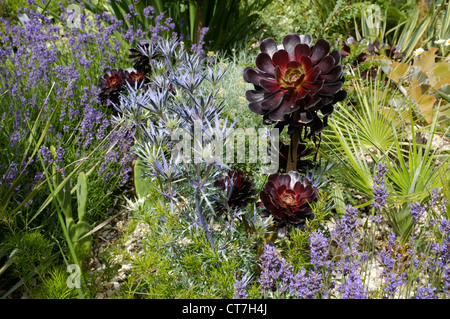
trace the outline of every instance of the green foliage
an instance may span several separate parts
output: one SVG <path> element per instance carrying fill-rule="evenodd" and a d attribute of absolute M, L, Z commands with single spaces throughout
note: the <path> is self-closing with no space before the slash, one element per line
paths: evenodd
<path fill-rule="evenodd" d="M 42 285 L 40 285 L 38 290 L 36 293 L 40 298 L 45 299 L 74 299 L 77 297 L 76 290 L 68 287 L 67 282 L 67 278 L 68 274 L 63 267 L 55 266 L 50 269 L 45 275 L 42 281 Z"/>
<path fill-rule="evenodd" d="M 149 179 L 144 176 L 145 171 L 142 164 L 142 159 L 138 158 L 135 163 L 134 166 L 134 183 L 136 194 L 138 198 L 142 198 L 147 196 L 149 193 Z"/>
<path fill-rule="evenodd" d="M 396 90 L 389 89 L 389 81 L 386 81 L 386 76 L 378 72 L 377 78 L 366 87 L 356 80 L 352 82 L 357 103 L 353 105 L 342 105 L 339 111 L 330 121 L 330 129 L 325 131 L 324 138 L 327 151 L 340 160 L 339 171 L 346 184 L 360 192 L 368 201 L 363 206 L 371 203 L 374 171 L 374 165 L 381 162 L 386 163 L 389 168 L 387 175 L 387 183 L 390 194 L 389 199 L 393 208 L 385 211 L 387 219 L 397 235 L 402 237 L 402 241 L 406 241 L 411 233 L 412 221 L 409 211 L 409 205 L 414 201 L 420 201 L 428 197 L 431 189 L 441 186 L 441 176 L 447 181 L 450 176 L 447 172 L 448 158 L 437 159 L 438 150 L 432 150 L 431 146 L 438 122 L 438 110 L 429 128 L 425 126 L 420 130 L 427 133 L 427 139 L 426 146 L 417 142 L 416 127 L 417 123 L 412 115 L 412 104 L 408 102 L 405 96 Z M 403 107 L 401 111 L 391 104 L 393 100 Z M 408 123 L 404 120 L 408 116 Z"/>
<path fill-rule="evenodd" d="M 353 20 L 360 16 L 363 11 L 370 5 L 370 2 L 347 1 L 339 0 L 315 1 L 302 1 L 282 0 L 271 3 L 266 10 L 263 11 L 263 19 L 269 22 L 264 29 L 266 36 L 273 37 L 279 40 L 287 33 L 309 34 L 316 38 L 333 38 L 353 33 Z"/>
<path fill-rule="evenodd" d="M 210 49 L 227 48 L 231 54 L 209 55 L 216 58 L 215 68 L 227 68 L 226 77 L 213 89 L 219 89 L 218 98 L 225 99 L 224 113 L 232 119 L 239 118 L 236 128 L 263 128 L 257 115 L 249 111 L 244 95 L 249 86 L 242 80 L 242 68 L 254 64 L 255 50 L 233 45 L 249 37 L 257 38 L 258 15 L 265 22 L 264 33 L 279 39 L 290 32 L 307 33 L 317 37 L 343 39 L 352 31 L 356 37 L 402 45 L 408 63 L 417 47 L 427 48 L 433 55 L 431 67 L 415 62 L 413 76 L 397 71 L 393 79 L 383 54 L 354 68 L 345 78 L 349 97 L 329 119 L 330 126 L 323 132 L 322 156 L 339 162 L 329 176 L 330 184 L 323 187 L 319 202 L 313 208 L 316 218 L 308 222 L 306 230 L 291 229 L 285 238 L 276 238 L 275 244 L 280 253 L 297 271 L 302 267 L 310 268 L 309 234 L 317 229 L 329 236 L 329 223 L 333 212 L 342 217 L 347 202 L 362 207 L 370 205 L 375 164 L 382 162 L 390 167 L 385 179 L 390 194 L 388 204 L 381 212 L 401 241 L 398 245 L 405 248 L 412 234 L 417 235 L 417 250 L 411 258 L 418 256 L 418 251 L 428 253 L 431 259 L 423 261 L 423 273 L 413 266 L 408 269 L 409 284 L 399 294 L 409 296 L 424 278 L 438 287 L 443 276 L 426 263 L 440 259 L 428 246 L 434 240 L 442 244 L 442 237 L 435 223 L 445 214 L 450 218 L 450 205 L 443 213 L 428 209 L 426 219 L 417 224 L 412 223 L 410 206 L 415 200 L 425 204 L 433 187 L 441 186 L 446 198 L 450 198 L 449 152 L 441 152 L 432 145 L 434 135 L 448 136 L 447 125 L 442 115 L 448 108 L 450 92 L 447 87 L 434 88 L 432 74 L 439 64 L 438 73 L 442 75 L 448 48 L 442 43 L 434 61 L 434 40 L 450 38 L 449 1 L 436 1 L 425 11 L 416 8 L 416 1 L 342 1 L 338 0 L 318 1 L 126 1 L 98 2 L 98 8 L 86 1 L 87 7 L 94 11 L 107 6 L 122 20 L 130 4 L 134 4 L 139 14 L 126 22 L 124 28 L 141 22 L 146 29 L 155 20 L 144 20 L 142 12 L 145 6 L 153 5 L 156 15 L 163 12 L 178 22 L 184 16 L 186 23 L 181 30 L 198 44 L 201 27 L 211 28 L 204 41 L 214 40 Z M 2 297 L 11 297 L 16 292 L 26 291 L 32 297 L 58 299 L 94 296 L 99 288 L 93 283 L 110 281 L 118 271 L 117 254 L 132 266 L 118 293 L 110 298 L 233 298 L 235 280 L 250 274 L 252 279 L 247 289 L 250 298 L 262 298 L 258 283 L 258 257 L 265 240 L 270 236 L 272 219 L 260 218 L 258 205 L 248 207 L 231 215 L 216 217 L 211 205 L 216 189 L 206 189 L 200 196 L 199 204 L 211 222 L 208 226 L 218 249 L 214 249 L 198 223 L 192 185 L 180 187 L 178 201 L 169 202 L 159 191 L 167 191 L 167 186 L 145 176 L 145 168 L 138 159 L 134 167 L 134 184 L 138 200 L 126 209 L 133 215 L 124 241 L 140 222 L 149 227 L 142 240 L 143 252 L 133 255 L 117 244 L 98 256 L 106 266 L 105 270 L 92 276 L 84 276 L 83 294 L 68 287 L 64 262 L 86 261 L 96 234 L 91 232 L 125 188 L 119 190 L 112 184 L 106 185 L 95 169 L 101 161 L 101 149 L 90 150 L 82 160 L 75 162 L 77 132 L 70 132 L 62 137 L 72 162 L 64 167 L 47 166 L 48 190 L 43 181 L 27 194 L 15 190 L 29 178 L 19 173 L 10 186 L 0 182 L 0 290 L 5 291 Z M 58 112 L 67 106 L 60 105 L 51 88 L 38 87 L 37 101 L 49 98 L 49 105 L 56 105 L 54 112 L 45 120 L 43 108 L 30 115 L 28 137 L 23 141 L 15 154 L 9 152 L 5 142 L 0 142 L 1 168 L 9 167 L 12 160 L 21 159 L 20 164 L 28 169 L 32 160 L 39 161 L 39 146 L 54 143 L 47 138 L 49 127 L 59 128 Z M 416 108 L 424 105 L 406 93 L 415 76 L 420 86 L 419 99 L 428 94 L 437 99 L 428 122 Z M 377 225 L 368 222 L 362 226 L 362 249 L 373 255 L 380 238 L 374 238 Z M 381 10 L 381 28 L 370 29 L 368 6 L 377 4 Z M 90 85 L 99 75 L 97 59 L 93 57 L 92 67 L 79 84 L 80 88 Z M 16 8 L 26 1 L 0 0 L 0 11 L 7 4 L 7 17 L 12 19 Z M 7 117 L 1 126 L 0 139 L 8 142 L 14 120 Z M 379 66 L 376 79 L 363 81 L 360 74 L 369 68 Z M 59 59 L 66 66 L 73 60 L 71 52 L 63 50 Z M 7 110 L 11 101 L 1 92 L 0 114 Z M 265 184 L 266 175 L 253 174 L 258 190 Z M 354 49 L 346 61 L 353 61 L 366 47 L 362 45 Z M 58 13 L 57 1 L 49 1 L 48 12 Z M 339 251 L 330 249 L 332 261 L 337 261 L 341 256 Z M 256 171 L 255 165 L 241 164 L 246 171 Z M 370 296 L 375 298 L 384 296 L 381 288 Z M 74 102 L 80 101 L 81 91 L 75 91 Z M 367 276 L 370 270 L 362 267 L 361 274 Z M 362 195 L 362 199 L 354 198 L 353 190 Z M 126 52 L 128 44 L 122 44 L 122 52 Z M 62 42 L 54 44 L 60 48 L 66 45 Z M 418 139 L 425 134 L 427 140 Z M 7 60 L 4 66 L 11 67 Z M 59 217 L 60 225 L 54 222 Z"/>
<path fill-rule="evenodd" d="M 206 43 L 210 51 L 229 50 L 236 44 L 258 32 L 259 11 L 263 10 L 272 0 L 241 1 L 237 0 L 224 1 L 214 0 L 173 0 L 169 1 L 153 0 L 137 1 L 127 0 L 125 1 L 112 1 L 106 4 L 118 19 L 124 21 L 124 26 L 126 30 L 132 25 L 136 30 L 140 24 L 144 32 L 148 30 L 150 25 L 154 25 L 156 19 L 162 12 L 176 24 L 174 31 L 185 36 L 185 42 L 189 45 Z M 95 13 L 103 13 L 103 8 L 88 1 L 83 0 L 89 10 Z M 153 18 L 149 19 L 144 16 L 144 9 L 150 6 L 154 9 Z M 125 16 L 130 13 L 130 5 L 137 14 L 131 14 L 130 20 Z M 203 38 L 202 31 L 205 27 L 209 29 L 208 33 Z"/>
<path fill-rule="evenodd" d="M 92 227 L 85 219 L 86 214 L 87 194 L 87 182 L 85 173 L 79 172 L 76 186 L 77 204 L 78 208 L 77 213 L 77 217 L 74 218 L 73 214 L 71 190 L 70 185 L 70 180 L 67 180 L 62 189 L 54 195 L 57 200 L 61 210 L 65 217 L 65 224 L 70 240 L 73 244 L 76 255 L 81 257 L 82 260 L 86 258 L 90 253 L 92 237 L 89 233 Z M 53 164 L 54 188 L 56 189 L 62 184 L 61 173 L 56 171 L 56 164 Z"/>

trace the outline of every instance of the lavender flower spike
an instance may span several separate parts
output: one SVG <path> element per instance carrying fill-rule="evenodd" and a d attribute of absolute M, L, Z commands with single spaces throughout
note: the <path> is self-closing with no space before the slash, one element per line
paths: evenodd
<path fill-rule="evenodd" d="M 418 222 L 425 212 L 426 208 L 425 205 L 421 206 L 420 203 L 421 202 L 414 202 L 410 207 L 410 212 L 413 218 L 413 222 L 416 223 Z"/>
<path fill-rule="evenodd" d="M 311 262 L 316 269 L 324 267 L 327 265 L 328 251 L 329 244 L 327 238 L 323 236 L 320 232 L 316 231 L 310 234 Z"/>
<path fill-rule="evenodd" d="M 278 256 L 276 248 L 272 244 L 268 244 L 264 246 L 264 251 L 260 258 L 260 262 L 261 272 L 259 281 L 261 286 L 260 288 L 262 293 L 266 293 L 272 291 L 280 290 L 282 292 L 286 291 L 293 276 L 292 273 L 292 265 L 288 263 L 282 258 Z"/>
<path fill-rule="evenodd" d="M 379 209 L 383 208 L 386 204 L 388 197 L 388 191 L 384 181 L 385 175 L 388 170 L 387 165 L 381 163 L 377 165 L 376 170 L 376 176 L 373 177 L 375 184 L 372 186 L 373 190 L 374 199 L 371 205 L 373 207 L 377 209 Z"/>
<path fill-rule="evenodd" d="M 233 299 L 244 299 L 248 297 L 248 293 L 246 292 L 246 288 L 251 278 L 250 276 L 245 276 L 241 279 L 243 280 L 236 280 L 234 287 L 235 288 L 234 292 Z"/>

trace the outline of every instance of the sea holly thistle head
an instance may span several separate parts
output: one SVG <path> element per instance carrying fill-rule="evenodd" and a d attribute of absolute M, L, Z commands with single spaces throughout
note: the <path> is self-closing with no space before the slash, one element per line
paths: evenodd
<path fill-rule="evenodd" d="M 272 124 L 277 123 L 278 127 L 288 126 L 288 132 L 293 132 L 300 127 L 306 128 L 305 134 L 309 131 L 308 136 L 313 136 L 321 131 L 326 124 L 327 118 L 333 111 L 333 105 L 346 97 L 346 92 L 341 90 L 344 81 L 343 72 L 343 66 L 339 64 L 342 55 L 336 50 L 330 52 L 330 45 L 328 41 L 320 39 L 312 46 L 312 36 L 306 35 L 289 34 L 283 38 L 283 48 L 279 49 L 275 41 L 269 38 L 261 42 L 260 47 L 261 52 L 256 59 L 256 69 L 251 67 L 245 68 L 243 76 L 245 81 L 254 85 L 254 89 L 246 92 L 246 97 L 249 102 L 249 107 L 252 112 L 263 115 L 264 124 Z M 319 110 L 322 115 L 322 120 L 319 116 Z"/>

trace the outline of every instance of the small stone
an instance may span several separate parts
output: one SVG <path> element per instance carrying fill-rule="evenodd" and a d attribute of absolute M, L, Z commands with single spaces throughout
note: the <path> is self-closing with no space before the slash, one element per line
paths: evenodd
<path fill-rule="evenodd" d="M 125 271 L 130 270 L 132 268 L 131 264 L 126 264 L 122 265 L 122 266 L 120 270 Z"/>
<path fill-rule="evenodd" d="M 116 290 L 119 290 L 120 288 L 120 283 L 116 281 L 112 281 L 111 283 L 113 284 L 113 288 Z"/>

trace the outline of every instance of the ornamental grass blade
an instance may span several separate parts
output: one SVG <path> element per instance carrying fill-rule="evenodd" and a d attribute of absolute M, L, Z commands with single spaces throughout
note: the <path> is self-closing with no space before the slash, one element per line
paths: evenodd
<path fill-rule="evenodd" d="M 96 147 L 90 154 L 83 158 L 64 167 L 67 168 L 71 165 L 78 163 L 74 168 L 71 173 L 67 175 L 65 179 L 61 181 L 61 183 L 54 190 L 55 194 L 61 191 L 65 184 L 69 182 L 72 177 L 80 170 L 87 160 L 91 158 L 96 151 L 100 148 L 120 124 L 118 124 Z M 37 211 L 31 218 L 27 223 L 27 227 L 53 200 L 53 194 L 50 194 Z M 111 144 L 106 153 L 110 151 L 116 145 L 117 141 Z M 14 213 L 18 211 L 24 204 L 23 202 L 12 212 Z M 72 194 L 77 190 L 75 186 L 71 191 Z M 102 160 L 99 160 L 94 166 L 98 164 Z M 86 174 L 89 175 L 89 172 Z"/>
<path fill-rule="evenodd" d="M 22 163 L 24 163 L 27 157 L 33 141 L 35 141 L 35 145 L 33 150 L 24 168 L 20 173 L 14 180 L 12 184 L 0 201 L 0 217 L 4 218 L 6 211 L 8 205 L 14 190 L 24 174 L 28 166 L 31 162 L 38 151 L 49 129 L 51 122 L 59 108 L 61 100 L 59 100 L 52 112 L 40 135 L 40 137 L 36 140 L 38 133 L 39 125 L 44 107 L 43 105 L 33 125 L 30 129 L 30 134 L 28 139 L 26 143 L 24 154 L 22 159 Z M 55 83 L 54 81 L 44 102 L 49 99 L 48 98 L 53 89 Z M 28 120 L 27 122 L 28 126 L 30 126 Z M 27 198 L 31 199 L 32 197 L 28 196 Z M 26 204 L 26 202 L 22 202 L 22 204 Z"/>

